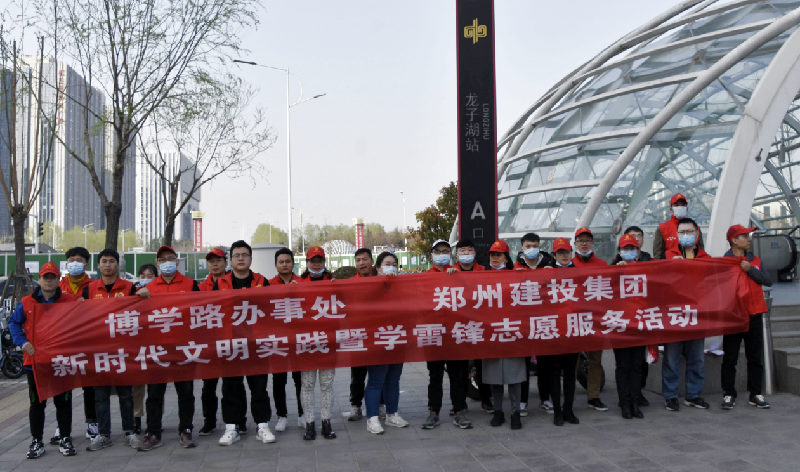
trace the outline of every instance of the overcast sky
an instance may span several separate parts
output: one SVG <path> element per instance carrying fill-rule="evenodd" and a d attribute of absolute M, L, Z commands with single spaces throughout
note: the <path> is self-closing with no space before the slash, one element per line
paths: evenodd
<path fill-rule="evenodd" d="M 406 223 L 414 226 L 414 214 L 434 202 L 440 188 L 457 177 L 455 0 L 355 1 L 266 0 L 258 30 L 243 33 L 244 47 L 251 51 L 243 59 L 277 67 L 289 67 L 302 81 L 305 98 L 325 92 L 325 96 L 292 108 L 291 133 L 294 226 L 298 226 L 300 208 L 309 223 L 350 224 L 353 217 L 381 223 L 388 228 L 403 225 L 402 190 L 407 195 Z M 619 38 L 675 4 L 678 0 L 574 0 L 567 2 L 536 0 L 495 0 L 498 136 L 529 106 L 557 81 Z M 261 157 L 270 174 L 255 184 L 223 178 L 203 189 L 201 206 L 205 213 L 205 243 L 228 244 L 243 235 L 248 239 L 257 225 L 271 218 L 276 226 L 287 228 L 285 74 L 279 71 L 244 65 L 237 72 L 260 89 L 255 101 L 268 108 L 268 116 L 278 137 L 275 145 Z M 293 79 L 291 93 L 293 103 L 301 91 Z"/>

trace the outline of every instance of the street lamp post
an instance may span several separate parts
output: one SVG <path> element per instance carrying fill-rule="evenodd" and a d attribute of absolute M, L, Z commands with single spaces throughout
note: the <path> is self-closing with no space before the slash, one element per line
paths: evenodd
<path fill-rule="evenodd" d="M 93 226 L 93 223 L 82 226 L 84 227 L 83 228 L 83 232 L 85 237 L 84 249 L 85 247 L 88 251 L 88 248 L 86 248 L 87 244 L 87 228 Z"/>
<path fill-rule="evenodd" d="M 126 231 L 130 231 L 130 229 L 123 229 L 122 231 L 121 229 L 122 243 L 122 251 L 124 254 L 125 250 L 125 237 L 124 235 Z"/>
<path fill-rule="evenodd" d="M 297 76 L 291 73 L 289 69 L 279 68 L 255 63 L 251 61 L 233 60 L 232 62 L 263 67 L 287 72 L 286 73 L 286 104 L 287 126 L 287 172 L 288 206 L 288 227 L 289 239 L 288 244 L 290 251 L 292 247 L 291 235 L 292 231 L 292 217 L 291 194 L 291 163 L 290 140 L 290 108 L 306 101 L 324 96 L 326 94 L 320 94 L 304 100 L 302 98 L 302 84 Z M 290 75 L 292 75 L 297 79 L 301 89 L 298 101 L 290 105 L 289 89 L 290 85 Z"/>
<path fill-rule="evenodd" d="M 406 205 L 407 197 L 404 196 L 404 191 L 400 191 L 403 204 L 403 227 L 404 239 L 404 243 L 407 249 L 407 238 L 405 237 L 406 231 Z"/>

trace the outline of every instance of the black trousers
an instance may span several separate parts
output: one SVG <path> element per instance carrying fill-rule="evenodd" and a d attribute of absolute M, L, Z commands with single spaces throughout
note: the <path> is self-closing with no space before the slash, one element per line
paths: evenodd
<path fill-rule="evenodd" d="M 551 380 L 551 388 L 550 392 L 553 404 L 555 414 L 572 413 L 575 394 L 576 373 L 576 369 L 579 353 L 572 353 L 552 356 L 541 356 L 546 358 L 545 362 L 547 371 Z M 562 378 L 563 380 L 563 387 L 564 401 L 562 406 L 561 400 L 562 386 Z"/>
<path fill-rule="evenodd" d="M 29 415 L 30 430 L 33 438 L 42 441 L 44 432 L 46 400 L 40 401 L 36 389 L 36 384 L 32 370 L 25 369 L 29 388 L 29 398 L 30 402 Z M 68 391 L 53 397 L 53 402 L 56 409 L 56 417 L 61 437 L 68 437 L 71 435 L 72 415 L 72 391 Z"/>
<path fill-rule="evenodd" d="M 723 336 L 723 347 L 724 351 L 721 374 L 722 387 L 725 395 L 729 395 L 735 398 L 737 394 L 735 387 L 736 369 L 739 357 L 741 342 L 744 341 L 747 364 L 747 389 L 751 395 L 762 395 L 763 361 L 763 339 L 762 335 L 763 323 L 763 314 L 750 315 L 749 329 L 745 332 L 732 334 Z"/>
<path fill-rule="evenodd" d="M 537 356 L 537 385 L 539 393 L 539 397 L 540 403 L 550 399 L 550 391 L 552 387 L 552 380 L 550 371 L 552 368 L 553 361 L 547 356 Z M 522 396 L 525 397 L 525 386 L 523 383 L 523 392 Z"/>
<path fill-rule="evenodd" d="M 438 414 L 442 408 L 443 388 L 443 381 L 445 366 L 447 371 L 450 382 L 450 396 L 453 407 L 455 411 L 461 411 L 467 408 L 466 399 L 466 391 L 465 384 L 468 379 L 468 369 L 469 361 L 463 360 L 459 361 L 439 361 L 427 362 L 427 367 L 429 371 L 428 400 L 428 405 L 429 409 Z"/>
<path fill-rule="evenodd" d="M 642 362 L 645 357 L 647 346 L 636 346 L 633 347 L 613 349 L 616 363 L 615 375 L 618 393 L 619 402 L 631 404 L 636 401 L 641 397 L 641 392 Z"/>
<path fill-rule="evenodd" d="M 164 406 L 164 396 L 167 388 L 167 384 L 152 384 L 147 386 L 147 398 L 145 403 L 147 427 L 147 433 L 160 438 L 161 437 L 162 421 Z M 179 432 L 193 429 L 192 421 L 195 411 L 195 398 L 193 392 L 193 381 L 181 381 L 174 383 L 178 399 Z"/>
<path fill-rule="evenodd" d="M 216 392 L 219 378 L 204 379 L 201 396 L 201 403 L 204 420 L 204 424 L 209 425 L 216 425 L 216 418 L 218 407 L 218 399 Z M 246 392 L 242 383 L 241 393 L 242 401 L 242 419 L 239 425 L 246 424 L 247 406 L 247 399 Z"/>
<path fill-rule="evenodd" d="M 95 397 L 94 387 L 83 387 L 84 399 L 84 408 L 86 423 L 97 423 L 97 417 L 95 409 L 96 398 Z"/>
<path fill-rule="evenodd" d="M 360 366 L 358 367 L 351 367 L 350 398 L 350 404 L 353 406 L 361 407 L 363 402 L 365 390 L 365 383 L 368 370 L 368 366 Z"/>
<path fill-rule="evenodd" d="M 482 360 L 474 360 L 473 363 L 476 369 L 476 381 L 478 388 L 480 397 L 482 403 L 488 405 L 492 403 L 492 397 L 491 386 L 483 382 L 482 375 Z"/>
<path fill-rule="evenodd" d="M 286 397 L 286 385 L 288 382 L 288 373 L 283 373 L 273 374 L 273 398 L 275 405 L 277 417 L 287 417 L 288 413 Z M 304 413 L 301 400 L 301 376 L 300 372 L 292 372 L 292 378 L 294 382 L 298 408 L 298 415 L 302 417 Z M 362 387 L 362 399 L 363 397 L 363 385 Z"/>
<path fill-rule="evenodd" d="M 530 377 L 531 361 L 531 357 L 529 356 L 525 357 L 526 371 L 526 380 L 522 383 L 521 388 L 521 402 L 528 404 L 530 385 Z"/>
<path fill-rule="evenodd" d="M 243 400 L 241 392 L 246 377 L 250 392 L 251 410 L 255 424 L 266 423 L 271 419 L 271 411 L 269 395 L 267 390 L 268 374 L 260 374 L 243 377 L 226 377 L 222 379 L 222 411 L 223 421 L 227 424 L 241 424 L 243 413 L 246 403 L 246 396 Z"/>

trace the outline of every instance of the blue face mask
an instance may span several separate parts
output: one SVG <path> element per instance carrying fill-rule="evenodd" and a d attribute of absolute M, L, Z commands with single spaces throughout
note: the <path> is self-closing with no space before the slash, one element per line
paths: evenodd
<path fill-rule="evenodd" d="M 381 266 L 381 270 L 383 275 L 393 274 L 397 274 L 398 272 L 398 268 L 394 266 L 386 265 L 388 266 Z"/>
<path fill-rule="evenodd" d="M 459 255 L 458 258 L 459 262 L 463 264 L 472 264 L 475 260 L 476 255 L 471 254 L 467 254 L 469 255 Z"/>
<path fill-rule="evenodd" d="M 502 270 L 506 268 L 506 264 L 504 263 L 503 263 L 498 266 L 492 266 L 490 267 L 494 270 Z"/>
<path fill-rule="evenodd" d="M 450 255 L 448 254 L 441 254 L 439 255 L 433 255 L 433 257 L 432 257 L 434 265 L 439 266 L 445 266 L 449 264 L 450 262 Z"/>
<path fill-rule="evenodd" d="M 166 262 L 162 263 L 159 265 L 159 269 L 161 273 L 168 276 L 174 274 L 177 270 L 177 262 L 173 262 L 169 261 L 171 262 Z"/>
<path fill-rule="evenodd" d="M 632 250 L 623 250 L 619 251 L 620 257 L 626 261 L 631 261 L 635 260 L 638 255 L 638 250 L 634 249 Z"/>
<path fill-rule="evenodd" d="M 312 270 L 309 266 L 308 270 L 311 275 L 317 277 L 323 275 L 326 269 L 323 267 L 321 270 L 317 271 Z"/>
<path fill-rule="evenodd" d="M 673 208 L 672 206 L 674 216 L 677 218 L 684 218 L 687 216 L 688 212 L 688 207 L 684 206 L 674 206 Z"/>
<path fill-rule="evenodd" d="M 695 244 L 696 236 L 696 235 L 683 234 L 678 236 L 679 242 L 682 246 L 687 247 L 689 247 Z"/>
<path fill-rule="evenodd" d="M 530 260 L 534 260 L 537 259 L 540 253 L 540 249 L 538 248 L 529 248 L 529 249 L 522 250 L 525 257 L 526 258 Z"/>
<path fill-rule="evenodd" d="M 85 264 L 80 262 L 71 262 L 66 265 L 68 273 L 72 276 L 79 276 L 84 272 L 85 268 Z"/>
<path fill-rule="evenodd" d="M 139 284 L 142 288 L 143 287 L 155 279 L 144 279 L 140 278 L 139 280 Z"/>
<path fill-rule="evenodd" d="M 593 253 L 593 249 L 587 250 L 589 251 L 583 252 L 581 251 L 576 249 L 576 253 L 583 257 L 588 257 L 592 255 Z"/>

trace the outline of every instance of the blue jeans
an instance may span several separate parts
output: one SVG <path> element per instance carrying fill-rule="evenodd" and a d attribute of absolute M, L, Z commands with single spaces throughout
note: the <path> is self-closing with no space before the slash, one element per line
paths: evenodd
<path fill-rule="evenodd" d="M 692 398 L 699 397 L 702 391 L 704 379 L 704 339 L 695 339 L 697 340 L 681 341 L 664 345 L 664 357 L 662 365 L 662 394 L 665 399 L 678 398 L 680 358 L 685 346 L 686 354 L 686 369 L 685 376 L 686 398 Z"/>
<path fill-rule="evenodd" d="M 365 400 L 367 413 L 367 417 L 379 416 L 378 415 L 382 392 L 385 401 L 387 414 L 397 414 L 399 399 L 399 380 L 401 376 L 403 368 L 403 364 L 392 364 L 390 365 L 376 365 L 368 367 L 368 379 L 365 391 Z"/>

